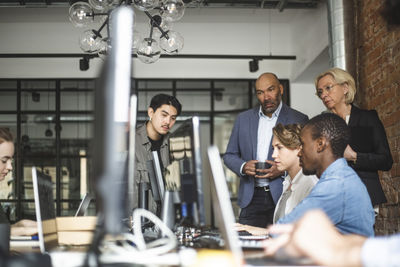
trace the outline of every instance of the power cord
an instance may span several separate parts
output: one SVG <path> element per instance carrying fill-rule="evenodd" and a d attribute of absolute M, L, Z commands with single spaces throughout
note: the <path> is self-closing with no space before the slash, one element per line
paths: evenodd
<path fill-rule="evenodd" d="M 129 233 L 125 233 L 114 239 L 109 239 L 105 238 L 100 248 L 101 249 L 100 262 L 103 263 L 125 263 L 148 264 L 159 264 L 182 265 L 187 265 L 193 262 L 196 258 L 196 252 L 192 249 L 183 249 L 177 252 L 170 252 L 177 248 L 178 242 L 175 234 L 154 214 L 144 209 L 135 209 L 133 213 L 133 234 Z M 154 225 L 160 232 L 161 237 L 153 241 L 146 243 L 142 230 L 142 218 L 145 218 L 152 222 Z"/>

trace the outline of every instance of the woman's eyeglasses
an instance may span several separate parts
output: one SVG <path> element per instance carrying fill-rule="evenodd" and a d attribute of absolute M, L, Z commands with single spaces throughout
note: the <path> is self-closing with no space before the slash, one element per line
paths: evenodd
<path fill-rule="evenodd" d="M 333 88 L 334 87 L 337 85 L 341 85 L 339 84 L 331 84 L 333 85 L 328 85 L 324 87 L 320 88 L 317 89 L 317 90 L 316 94 L 320 99 L 324 91 L 328 93 L 328 95 Z"/>

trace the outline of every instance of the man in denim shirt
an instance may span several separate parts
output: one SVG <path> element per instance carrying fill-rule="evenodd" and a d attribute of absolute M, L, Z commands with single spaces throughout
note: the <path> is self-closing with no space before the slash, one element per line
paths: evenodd
<path fill-rule="evenodd" d="M 266 255 L 283 255 L 296 258 L 305 257 L 311 259 L 313 263 L 319 266 L 353 266 L 376 267 L 400 266 L 400 234 L 367 238 L 364 236 L 353 234 L 343 235 L 338 232 L 332 224 L 328 217 L 320 210 L 313 210 L 307 212 L 301 219 L 294 224 L 286 225 L 276 224 L 268 229 L 271 234 L 278 235 L 280 237 L 268 239 L 264 243 Z"/>
<path fill-rule="evenodd" d="M 350 138 L 350 132 L 344 120 L 335 114 L 326 113 L 317 116 L 310 120 L 304 127 L 301 133 L 302 150 L 299 152 L 300 162 L 304 174 L 309 175 L 316 174 L 320 179 L 311 192 L 293 211 L 276 223 L 292 223 L 296 221 L 309 210 L 314 209 L 322 209 L 327 215 L 340 232 L 345 234 L 352 233 L 367 236 L 374 236 L 374 213 L 369 195 L 364 185 L 353 169 L 348 166 L 346 160 L 342 157 Z"/>

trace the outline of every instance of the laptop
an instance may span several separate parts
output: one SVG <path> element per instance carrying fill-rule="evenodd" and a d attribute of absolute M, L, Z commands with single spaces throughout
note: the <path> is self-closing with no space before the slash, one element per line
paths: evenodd
<path fill-rule="evenodd" d="M 45 243 L 41 240 L 52 240 L 53 245 L 51 247 L 56 245 L 56 226 L 54 222 L 47 221 L 53 219 L 56 217 L 54 205 L 53 192 L 53 184 L 51 181 L 51 177 L 43 173 L 36 170 L 36 167 L 32 167 L 32 182 L 34 194 L 35 206 L 35 211 L 38 228 L 38 235 L 30 236 L 10 236 L 10 247 L 40 247 L 41 252 L 45 251 Z M 88 193 L 86 193 L 81 202 L 75 214 L 75 217 L 84 215 L 93 197 Z M 47 247 L 49 247 L 49 241 L 48 243 Z"/>
<path fill-rule="evenodd" d="M 213 179 L 211 179 L 211 190 L 213 202 L 214 213 L 216 217 L 218 227 L 222 237 L 225 241 L 226 248 L 231 251 L 237 266 L 242 266 L 245 261 L 247 266 L 272 266 L 270 265 L 279 266 L 296 266 L 304 264 L 302 263 L 295 263 L 290 259 L 286 258 L 282 259 L 267 257 L 262 253 L 246 253 L 246 259 L 240 244 L 240 239 L 238 233 L 234 229 L 235 219 L 228 189 L 222 163 L 218 149 L 215 145 L 208 148 L 208 155 L 212 173 Z"/>
<path fill-rule="evenodd" d="M 35 212 L 36 216 L 37 226 L 38 227 L 37 232 L 38 232 L 37 236 L 10 236 L 10 247 L 40 247 L 40 251 L 43 253 L 45 251 L 44 247 L 43 230 L 42 220 L 53 219 L 55 218 L 55 211 L 53 197 L 53 189 L 51 179 L 51 177 L 42 173 L 38 174 L 36 168 L 32 166 L 32 181 L 34 197 Z M 53 240 L 55 235 L 55 240 L 57 240 L 55 221 L 53 229 L 54 227 Z M 45 223 L 51 228 L 51 223 L 47 222 Z M 43 198 L 40 202 L 39 197 Z"/>
<path fill-rule="evenodd" d="M 75 214 L 75 217 L 82 216 L 84 216 L 87 210 L 92 199 L 92 196 L 88 193 L 86 193 L 83 198 Z"/>
<path fill-rule="evenodd" d="M 54 204 L 53 191 L 53 184 L 51 181 L 51 177 L 41 172 L 37 171 L 36 167 L 32 167 L 32 180 L 34 195 L 36 218 L 38 229 L 38 235 L 39 245 L 41 253 L 45 253 L 47 251 L 51 248 L 57 246 L 57 229 L 55 220 L 56 216 Z"/>
<path fill-rule="evenodd" d="M 59 246 L 58 241 L 55 206 L 54 207 L 53 188 L 53 184 L 51 181 L 51 177 L 43 173 L 36 170 L 36 167 L 32 167 L 32 180 L 34 192 L 35 206 L 36 216 L 38 228 L 38 238 L 40 250 L 41 253 L 50 254 L 52 263 L 52 265 L 56 267 L 60 266 L 67 267 L 83 266 L 86 255 L 86 247 L 69 247 Z M 81 202 L 80 207 L 76 213 L 77 217 L 83 214 L 91 199 L 90 195 L 86 195 Z"/>

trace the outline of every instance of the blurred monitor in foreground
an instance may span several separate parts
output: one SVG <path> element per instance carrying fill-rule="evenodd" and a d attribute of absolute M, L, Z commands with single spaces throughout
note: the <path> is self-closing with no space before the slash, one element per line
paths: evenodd
<path fill-rule="evenodd" d="M 104 219 L 103 223 L 105 232 L 112 234 L 118 234 L 126 230 L 124 228 L 123 219 L 128 217 L 132 210 L 129 203 L 132 203 L 131 187 L 129 183 L 128 174 L 128 136 L 127 129 L 129 109 L 129 103 L 131 84 L 131 53 L 133 18 L 134 16 L 133 10 L 129 7 L 123 6 L 113 10 L 110 17 L 111 33 L 111 47 L 103 67 L 95 94 L 95 130 L 93 158 L 93 171 L 97 180 L 96 182 L 100 199 L 100 209 Z"/>

